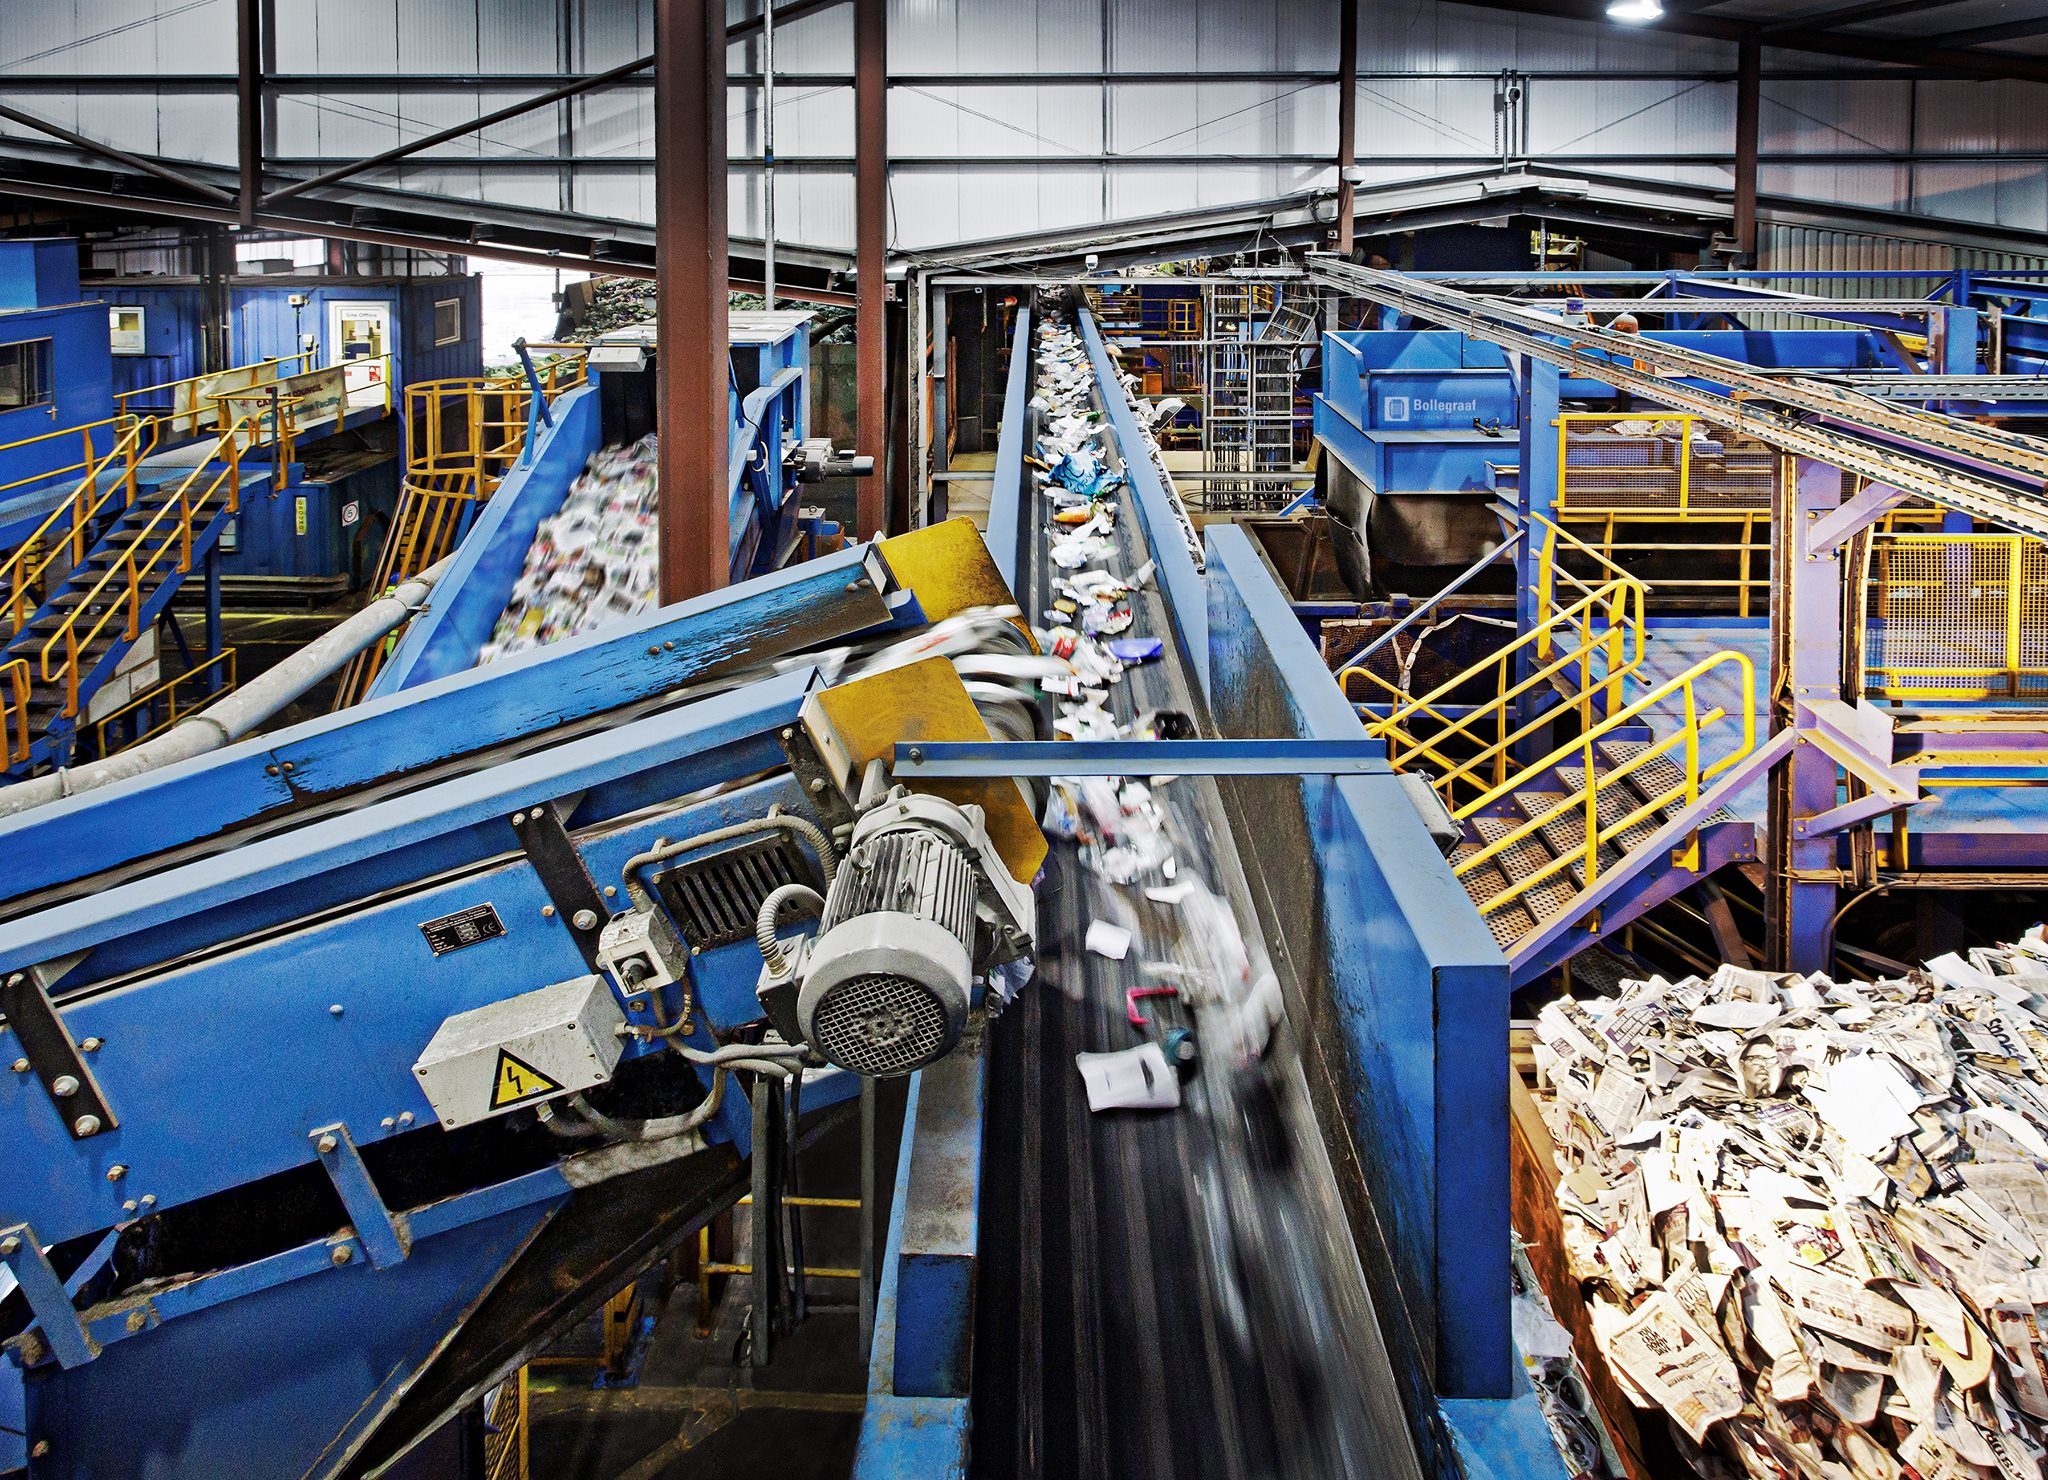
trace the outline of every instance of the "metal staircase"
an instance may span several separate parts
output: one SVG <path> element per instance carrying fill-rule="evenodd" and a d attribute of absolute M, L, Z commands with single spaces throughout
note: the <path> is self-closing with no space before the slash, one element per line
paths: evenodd
<path fill-rule="evenodd" d="M 1367 732 L 1387 742 L 1390 764 L 1427 775 L 1465 836 L 1452 856 L 1453 870 L 1508 957 L 1517 983 L 1529 981 L 1725 865 L 1755 856 L 1754 828 L 1723 811 L 1720 797 L 1756 748 L 1754 702 L 1733 713 L 1707 697 L 1728 688 L 1753 696 L 1754 670 L 1748 655 L 1732 650 L 1711 655 L 1667 678 L 1647 667 L 1646 586 L 1538 516 L 1530 522 L 1540 539 L 1537 619 L 1528 631 L 1420 695 L 1412 695 L 1356 657 L 1337 675 L 1349 698 L 1364 702 Z M 1557 561 L 1564 549 L 1595 558 L 1601 575 L 1591 582 L 1571 575 Z"/>
<path fill-rule="evenodd" d="M 6 593 L 4 645 L 0 645 L 0 723 L 5 723 L 5 775 L 16 778 L 71 761 L 94 696 L 118 671 L 134 644 L 155 625 L 188 575 L 201 566 L 239 506 L 241 454 L 257 433 L 246 419 L 230 426 L 186 476 L 150 487 L 127 478 L 100 492 L 88 478 L 79 496 L 51 516 L 69 521 L 60 532 L 54 523 L 0 564 L 0 590 Z"/>

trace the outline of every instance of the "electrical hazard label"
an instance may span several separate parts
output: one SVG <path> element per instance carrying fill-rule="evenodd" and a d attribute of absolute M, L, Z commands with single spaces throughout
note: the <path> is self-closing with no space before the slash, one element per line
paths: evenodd
<path fill-rule="evenodd" d="M 525 1100 L 561 1091 L 562 1085 L 501 1048 L 497 1060 L 490 1108 L 495 1111 Z"/>

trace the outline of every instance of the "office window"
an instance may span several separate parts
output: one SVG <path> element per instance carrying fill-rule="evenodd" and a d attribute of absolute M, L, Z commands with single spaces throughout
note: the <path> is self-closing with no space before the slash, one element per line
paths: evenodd
<path fill-rule="evenodd" d="M 141 356 L 147 354 L 145 308 L 133 306 L 109 306 L 110 332 L 112 353 L 117 356 Z"/>
<path fill-rule="evenodd" d="M 52 341 L 48 338 L 0 346 L 0 412 L 45 405 L 52 403 Z"/>
<path fill-rule="evenodd" d="M 436 346 L 444 345 L 460 341 L 463 332 L 461 299 L 437 300 L 434 306 L 434 342 Z"/>

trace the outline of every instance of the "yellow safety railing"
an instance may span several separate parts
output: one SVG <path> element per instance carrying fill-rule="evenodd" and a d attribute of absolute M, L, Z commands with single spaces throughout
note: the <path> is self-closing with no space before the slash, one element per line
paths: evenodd
<path fill-rule="evenodd" d="M 1866 551 L 1863 691 L 1867 697 L 1920 700 L 2048 699 L 2048 543 L 2018 534 L 1952 534 L 1891 532 L 1873 534 Z"/>
<path fill-rule="evenodd" d="M 529 1472 L 529 1383 L 527 1366 L 523 1366 L 499 1385 L 488 1399 L 484 1419 L 484 1480 L 527 1480 Z"/>
<path fill-rule="evenodd" d="M 0 665 L 0 742 L 10 767 L 28 758 L 31 742 L 28 724 L 28 707 L 31 691 L 31 668 L 26 658 L 17 658 Z"/>
<path fill-rule="evenodd" d="M 1648 586 L 1583 546 L 1548 520 L 1531 516 L 1539 530 L 1536 620 L 1527 632 L 1419 697 L 1413 697 L 1369 668 L 1352 664 L 1336 674 L 1348 699 L 1360 701 L 1354 679 L 1378 686 L 1394 703 L 1386 717 L 1366 719 L 1367 734 L 1386 741 L 1389 763 L 1400 769 L 1426 764 L 1434 769 L 1432 784 L 1450 805 L 1460 791 L 1484 791 L 1507 778 L 1516 746 L 1567 712 L 1576 712 L 1581 729 L 1590 729 L 1621 707 L 1625 682 L 1641 668 L 1646 650 Z M 1602 562 L 1603 578 L 1591 584 L 1560 568 L 1558 554 L 1573 547 Z M 1458 717 L 1448 713 L 1460 691 L 1482 684 L 1492 696 Z M 1534 718 L 1520 719 L 1525 702 L 1560 689 L 1566 690 L 1565 708 L 1541 708 Z M 1518 666 L 1530 670 L 1517 679 Z"/>
<path fill-rule="evenodd" d="M 1631 829 L 1697 803 L 1705 786 L 1750 753 L 1755 743 L 1754 666 L 1745 654 L 1731 649 L 1709 657 L 1655 687 L 1579 736 L 1502 778 L 1495 785 L 1452 811 L 1461 823 L 1516 792 L 1540 784 L 1556 767 L 1578 760 L 1585 785 L 1453 864 L 1460 879 L 1569 817 L 1583 817 L 1584 838 L 1544 866 L 1509 881 L 1508 887 L 1478 905 L 1483 916 L 1544 886 L 1554 877 L 1577 869 L 1579 890 L 1590 889 L 1600 876 L 1600 854 Z M 1639 753 L 1603 772 L 1599 770 L 1598 746 L 1625 729 L 1639 730 L 1673 698 L 1678 698 L 1683 721 L 1672 734 L 1644 743 Z M 1704 707 L 1701 690 L 1711 675 L 1724 682 L 1731 667 L 1743 700 L 1739 717 L 1720 706 Z M 1636 802 L 1637 791 L 1623 784 L 1667 756 L 1679 774 L 1661 793 L 1640 785 L 1647 799 Z M 1719 727 L 1732 718 L 1739 718 L 1739 736 L 1717 757 L 1708 759 L 1703 736 L 1728 734 Z M 1603 799 L 1623 797 L 1624 806 L 1610 822 L 1601 821 Z M 1688 866 L 1697 867 L 1696 842 L 1690 844 Z"/>
<path fill-rule="evenodd" d="M 161 733 L 197 709 L 232 692 L 238 685 L 235 647 L 226 647 L 218 654 L 136 695 L 126 703 L 95 721 L 95 736 L 98 755 L 105 756 Z M 109 731 L 129 715 L 145 709 L 160 699 L 165 701 L 165 713 L 148 729 L 114 746 L 109 745 Z M 217 670 L 220 676 L 219 686 L 209 693 L 200 694 L 198 703 L 188 699 L 180 709 L 181 690 L 197 685 L 202 678 Z"/>
<path fill-rule="evenodd" d="M 27 488 L 56 483 L 71 474 L 91 475 L 105 465 L 106 458 L 97 452 L 97 446 L 109 443 L 118 444 L 139 419 L 122 413 L 77 426 L 46 432 L 0 444 L 0 461 L 20 449 L 73 437 L 79 438 L 80 455 L 77 460 L 8 481 L 0 484 L 0 497 Z"/>
<path fill-rule="evenodd" d="M 191 570 L 194 534 L 223 509 L 214 499 L 222 493 L 227 513 L 239 509 L 240 451 L 255 429 L 244 420 L 228 426 L 204 459 L 171 491 L 155 514 L 129 536 L 126 545 L 40 647 L 37 674 L 42 682 L 63 684 L 63 715 L 78 714 L 82 679 L 90 664 L 81 658 L 117 617 L 123 620 L 123 637 L 132 642 L 141 636 L 141 610 L 150 593 L 149 578 L 174 560 L 178 573 Z M 220 471 L 207 477 L 208 468 L 218 459 L 226 459 Z"/>
<path fill-rule="evenodd" d="M 713 1258 L 711 1225 L 707 1224 L 699 1229 L 697 1277 L 698 1321 L 700 1330 L 707 1330 L 711 1311 L 711 1280 L 716 1276 L 750 1276 L 754 1273 L 752 1264 L 717 1260 Z M 805 1196 L 787 1196 L 782 1199 L 784 1206 L 796 1208 L 859 1210 L 863 1205 L 860 1199 Z M 804 1272 L 807 1278 L 855 1281 L 861 1278 L 861 1270 L 849 1267 L 825 1267 L 806 1265 Z M 750 1194 L 739 1199 L 739 1206 L 752 1206 L 752 1198 Z"/>
<path fill-rule="evenodd" d="M 1639 411 L 1564 414 L 1557 418 L 1557 509 L 1562 512 L 1655 510 L 1680 517 L 1744 508 L 1769 512 L 1780 473 L 1780 455 L 1767 445 L 1717 428 L 1690 413 Z M 1642 434 L 1621 434 L 1616 428 L 1634 423 L 1648 427 Z M 1703 441 L 1719 452 L 1699 452 L 1695 441 Z"/>
<path fill-rule="evenodd" d="M 275 445 L 280 465 L 295 461 L 296 436 L 328 419 L 324 417 L 301 418 L 302 409 L 315 401 L 316 390 L 288 390 L 283 381 L 271 381 L 221 392 L 213 397 L 220 407 L 220 426 L 238 422 L 248 426 L 249 445 Z M 364 409 L 354 404 L 346 375 L 349 367 L 384 365 L 384 373 L 378 383 L 380 403 L 387 412 L 391 409 L 390 354 L 350 361 L 345 366 L 329 367 L 343 372 L 341 400 L 335 416 L 337 423 L 353 410 Z"/>
<path fill-rule="evenodd" d="M 406 389 L 407 474 L 370 589 L 387 592 L 452 553 L 466 510 L 490 498 L 525 449 L 531 406 L 531 386 L 523 370 L 505 374 L 419 383 Z M 361 701 L 402 634 L 402 628 L 350 661 L 338 685 L 334 707 L 338 710 Z M 535 373 L 548 402 L 587 380 L 586 346 L 552 346 L 562 352 L 535 364 Z"/>
<path fill-rule="evenodd" d="M 45 577 L 59 561 L 66 570 L 82 561 L 93 538 L 94 521 L 118 496 L 121 509 L 131 506 L 136 498 L 136 468 L 156 444 L 157 422 L 125 416 L 100 425 L 118 425 L 118 434 L 107 454 L 87 463 L 78 486 L 0 565 L 0 600 L 5 600 L 8 635 L 20 632 L 45 594 Z M 119 474 L 103 487 L 101 482 L 119 462 Z"/>
<path fill-rule="evenodd" d="M 208 372 L 115 393 L 116 404 L 123 413 L 172 416 L 180 413 L 181 391 L 190 390 L 190 410 L 184 413 L 203 418 L 207 403 L 211 403 L 213 414 L 209 429 L 216 432 L 226 423 L 220 420 L 219 396 L 204 391 L 206 386 L 227 377 L 272 370 L 272 378 L 281 378 L 311 368 L 312 350 L 293 355 L 267 358 L 224 371 Z M 290 372 L 284 369 L 288 364 L 298 367 Z M 145 399 L 145 404 L 138 408 L 134 403 Z"/>

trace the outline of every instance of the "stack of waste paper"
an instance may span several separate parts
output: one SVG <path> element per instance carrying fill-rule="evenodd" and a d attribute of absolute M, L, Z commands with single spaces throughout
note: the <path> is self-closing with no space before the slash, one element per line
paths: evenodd
<path fill-rule="evenodd" d="M 1557 1146 L 1565 1243 L 1601 1352 L 1617 1383 L 1639 1406 L 1662 1410 L 1693 1468 L 1710 1477 L 2041 1477 L 2048 1454 L 2048 1359 L 2040 1332 L 2048 1275 L 2048 944 L 2039 926 L 2014 945 L 1938 957 L 1900 979 L 1853 984 L 1723 966 L 1709 979 L 1628 981 L 1613 999 L 1553 1001 L 1538 1016 L 1535 1052 L 1544 1115 Z"/>
<path fill-rule="evenodd" d="M 652 433 L 631 446 L 610 448 L 596 452 L 570 489 L 558 514 L 541 521 L 521 576 L 490 640 L 480 652 L 481 663 L 546 644 L 641 612 L 652 604 L 657 592 L 658 562 L 656 438 Z"/>

